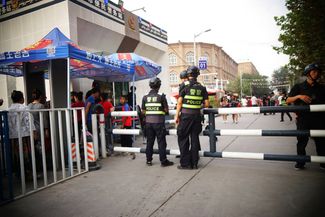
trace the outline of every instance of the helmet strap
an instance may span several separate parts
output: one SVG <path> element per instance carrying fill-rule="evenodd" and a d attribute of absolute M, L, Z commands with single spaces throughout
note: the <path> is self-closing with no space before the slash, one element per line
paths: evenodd
<path fill-rule="evenodd" d="M 319 76 L 315 79 L 310 76 L 310 73 L 308 73 L 307 78 L 307 80 L 309 80 L 312 86 L 313 85 L 318 82 L 316 81 L 321 77 Z"/>

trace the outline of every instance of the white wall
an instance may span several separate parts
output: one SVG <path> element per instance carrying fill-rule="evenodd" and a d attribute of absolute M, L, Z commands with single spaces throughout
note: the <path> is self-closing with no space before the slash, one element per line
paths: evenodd
<path fill-rule="evenodd" d="M 67 1 L 63 1 L 52 6 L 41 9 L 34 12 L 23 15 L 0 23 L 0 52 L 20 50 L 33 44 L 42 38 L 55 27 L 57 27 L 68 37 L 70 36 L 69 25 Z M 10 95 L 13 90 L 19 90 L 24 92 L 24 83 L 22 78 L 15 78 L 8 76 L 0 75 L 0 98 L 5 99 L 5 105 L 0 109 L 7 108 L 9 102 L 11 102 Z M 42 4 L 49 1 L 43 1 L 37 4 Z"/>
<path fill-rule="evenodd" d="M 71 39 L 79 44 L 80 47 L 93 52 L 100 51 L 105 51 L 108 53 L 115 53 L 122 42 L 125 32 L 124 25 L 118 23 L 70 2 L 69 5 L 69 14 Z M 170 94 L 169 77 L 167 70 L 168 66 L 167 45 L 140 33 L 140 42 L 137 47 L 135 53 L 146 57 L 162 65 L 163 70 L 159 76 L 162 80 L 162 85 L 161 92 L 163 92 L 167 95 Z M 91 88 L 92 80 L 88 79 L 77 79 L 73 81 L 74 90 L 86 92 Z M 148 80 L 136 82 L 137 92 L 137 99 L 138 105 L 141 101 L 143 96 L 148 93 L 149 89 Z"/>
<path fill-rule="evenodd" d="M 0 52 L 19 50 L 32 44 L 39 40 L 55 27 L 57 27 L 68 37 L 83 48 L 93 52 L 100 51 L 105 51 L 111 53 L 115 53 L 123 39 L 125 32 L 124 25 L 118 23 L 77 5 L 70 1 L 65 1 L 7 21 L 0 22 Z M 169 96 L 170 91 L 168 70 L 167 44 L 162 43 L 152 38 L 140 33 L 140 42 L 135 51 L 135 52 L 156 62 L 162 66 L 162 71 L 159 76 L 162 80 L 161 92 Z M 6 99 L 8 95 L 14 89 L 19 89 L 24 90 L 22 79 L 18 80 L 12 84 L 8 85 L 8 79 L 0 77 L 0 97 Z M 85 93 L 91 88 L 92 80 L 88 79 L 80 79 L 72 81 L 74 89 Z M 137 102 L 141 102 L 142 97 L 149 92 L 148 80 L 137 82 Z M 40 4 L 48 2 L 50 0 L 41 1 Z M 49 89 L 47 84 L 45 89 Z"/>
<path fill-rule="evenodd" d="M 135 51 L 135 53 L 148 58 L 152 60 L 158 64 L 162 66 L 162 70 L 160 74 L 158 76 L 162 81 L 162 85 L 160 89 L 160 92 L 165 94 L 170 97 L 171 90 L 169 82 L 168 63 L 168 56 L 167 51 L 168 47 L 167 44 L 164 44 L 153 39 L 140 33 L 140 38 L 141 42 L 138 45 Z M 144 80 L 136 82 L 137 92 L 137 102 L 139 105 L 142 101 L 142 97 L 148 93 L 150 89 L 149 84 L 149 79 Z"/>

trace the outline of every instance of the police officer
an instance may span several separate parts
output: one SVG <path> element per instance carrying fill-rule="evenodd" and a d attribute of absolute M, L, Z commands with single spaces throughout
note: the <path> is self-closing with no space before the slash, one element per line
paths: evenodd
<path fill-rule="evenodd" d="M 180 160 L 180 164 L 177 169 L 197 169 L 197 166 L 199 157 L 198 153 L 199 149 L 199 135 L 202 130 L 201 120 L 201 115 L 200 111 L 203 103 L 205 108 L 209 107 L 208 94 L 206 88 L 196 81 L 200 73 L 199 69 L 195 66 L 192 66 L 187 69 L 187 77 L 189 78 L 190 84 L 186 86 L 180 93 L 178 100 L 176 113 L 175 118 L 175 122 L 179 124 L 177 128 L 178 142 L 180 150 L 181 155 Z M 191 145 L 189 139 L 191 136 Z"/>
<path fill-rule="evenodd" d="M 191 84 L 190 83 L 187 76 L 187 70 L 185 70 L 181 72 L 180 75 L 181 82 L 182 82 L 179 86 L 179 94 L 187 85 Z"/>
<path fill-rule="evenodd" d="M 307 78 L 304 82 L 294 85 L 290 92 L 286 102 L 288 104 L 294 103 L 296 105 L 324 104 L 325 104 L 325 86 L 318 83 L 321 73 L 321 69 L 318 64 L 313 63 L 306 66 L 303 75 L 307 77 Z M 297 112 L 297 130 L 324 129 L 325 129 L 325 113 L 323 112 L 316 113 L 312 112 Z M 301 136 L 297 136 L 297 155 L 306 155 L 305 149 L 308 143 L 309 137 Z M 321 156 L 325 156 L 325 137 L 314 137 L 314 142 L 315 140 L 317 154 Z M 304 168 L 305 162 L 296 162 L 295 169 L 299 170 Z M 321 169 L 325 169 L 325 164 L 321 162 L 320 167 Z"/>
<path fill-rule="evenodd" d="M 164 167 L 173 165 L 173 162 L 167 160 L 166 153 L 166 137 L 165 118 L 165 114 L 168 114 L 168 104 L 166 98 L 164 94 L 160 95 L 158 92 L 161 85 L 161 80 L 157 77 L 151 79 L 149 83 L 151 89 L 148 95 L 144 95 L 142 102 L 142 109 L 145 116 L 145 120 L 146 124 L 145 124 L 147 140 L 146 154 L 147 160 L 147 165 L 150 166 L 152 165 L 152 161 L 153 149 L 155 138 L 157 138 L 158 147 L 161 166 Z"/>

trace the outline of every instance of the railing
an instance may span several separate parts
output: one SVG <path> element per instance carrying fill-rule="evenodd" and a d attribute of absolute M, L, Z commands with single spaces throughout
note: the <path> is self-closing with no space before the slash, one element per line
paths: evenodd
<path fill-rule="evenodd" d="M 287 161 L 312 162 L 321 163 L 325 163 L 325 156 L 312 156 L 284 155 L 272 154 L 256 153 L 234 152 L 217 152 L 216 143 L 216 136 L 218 135 L 222 136 L 226 135 L 247 136 L 304 136 L 325 137 L 325 130 L 280 130 L 262 130 L 258 129 L 252 130 L 253 129 L 245 130 L 219 130 L 215 129 L 215 114 L 245 114 L 266 113 L 273 112 L 271 113 L 290 112 L 325 112 L 325 105 L 311 105 L 307 106 L 282 106 L 260 107 L 251 107 L 229 108 L 208 109 L 204 109 L 203 113 L 208 115 L 209 119 L 209 128 L 203 132 L 205 136 L 209 136 L 210 148 L 210 152 L 204 152 L 203 156 L 209 157 L 228 158 L 255 159 L 264 160 Z"/>
<path fill-rule="evenodd" d="M 10 200 L 22 197 L 84 173 L 88 171 L 88 162 L 87 143 L 85 117 L 85 113 L 84 108 L 74 108 L 72 109 L 52 109 L 30 110 L 12 110 L 1 113 L 1 153 L 0 158 L 1 162 L 0 185 L 0 194 L 5 190 L 3 183 L 8 183 L 9 189 Z M 78 124 L 77 114 L 80 111 L 81 119 Z M 14 126 L 12 120 L 17 120 L 16 126 Z M 35 121 L 39 123 L 37 128 L 35 128 Z M 17 136 L 14 135 L 13 131 L 17 131 Z M 7 198 L 2 197 L 2 202 Z"/>
<path fill-rule="evenodd" d="M 0 115 L 0 205 L 6 202 L 13 200 L 14 197 L 13 192 L 13 179 L 12 170 L 11 159 L 12 157 L 11 150 L 9 142 L 9 133 L 8 120 L 8 116 L 7 112 L 1 110 Z"/>
<path fill-rule="evenodd" d="M 229 158 L 253 159 L 282 161 L 291 161 L 310 162 L 325 163 L 325 156 L 308 156 L 286 155 L 272 154 L 256 153 L 234 152 L 217 152 L 217 140 L 216 136 L 287 136 L 294 137 L 298 136 L 325 137 L 325 130 L 314 129 L 308 130 L 273 130 L 251 129 L 215 129 L 215 114 L 247 114 L 266 113 L 273 112 L 271 113 L 290 112 L 325 112 L 325 105 L 311 105 L 309 106 L 291 106 L 253 107 L 228 108 L 208 109 L 203 110 L 204 115 L 208 115 L 208 123 L 209 121 L 208 129 L 203 131 L 203 135 L 209 136 L 210 150 L 208 151 L 199 151 L 200 156 L 208 157 Z M 109 132 L 113 134 L 140 135 L 142 131 L 139 129 L 110 129 Z M 145 148 L 136 148 L 114 147 L 114 151 L 121 152 L 128 152 L 145 153 Z M 124 116 L 137 116 L 137 112 L 112 112 L 111 117 Z M 177 135 L 177 129 L 171 129 L 166 131 L 166 135 Z M 178 155 L 180 154 L 179 150 L 167 150 L 167 154 Z M 170 114 L 174 115 L 176 111 L 170 111 Z M 158 154 L 158 150 L 154 149 L 154 153 Z M 168 124 L 170 121 L 166 121 Z"/>

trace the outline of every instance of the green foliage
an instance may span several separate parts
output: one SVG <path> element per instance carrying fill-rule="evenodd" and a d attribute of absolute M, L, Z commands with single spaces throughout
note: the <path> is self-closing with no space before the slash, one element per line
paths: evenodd
<path fill-rule="evenodd" d="M 295 74 L 289 71 L 288 67 L 287 66 L 283 66 L 278 69 L 273 71 L 271 85 L 279 90 L 288 90 L 289 84 L 292 87 L 294 83 L 295 78 Z M 284 86 L 284 85 L 288 85 L 288 86 Z"/>
<path fill-rule="evenodd" d="M 218 106 L 220 103 L 220 101 L 216 99 L 217 98 L 213 95 L 214 96 L 208 96 L 209 102 L 210 102 L 210 106 L 212 106 L 214 108 L 220 107 Z"/>
<path fill-rule="evenodd" d="M 242 77 L 242 91 L 243 95 L 250 96 L 254 94 L 258 96 L 262 96 L 263 94 L 267 94 L 271 92 L 269 88 L 269 83 L 267 80 L 267 76 L 255 75 L 247 74 L 243 74 Z M 230 81 L 229 85 L 227 85 L 227 89 L 226 90 L 227 92 L 236 93 L 240 94 L 241 92 L 240 76 L 239 76 L 234 80 Z"/>
<path fill-rule="evenodd" d="M 281 27 L 281 32 L 278 40 L 282 43 L 282 46 L 273 48 L 279 53 L 289 55 L 290 62 L 288 66 L 291 71 L 295 73 L 295 80 L 300 76 L 303 70 L 306 65 L 315 62 L 319 63 L 324 69 L 325 63 L 325 0 L 286 0 L 286 6 L 289 12 L 284 16 L 275 17 L 276 24 Z"/>

